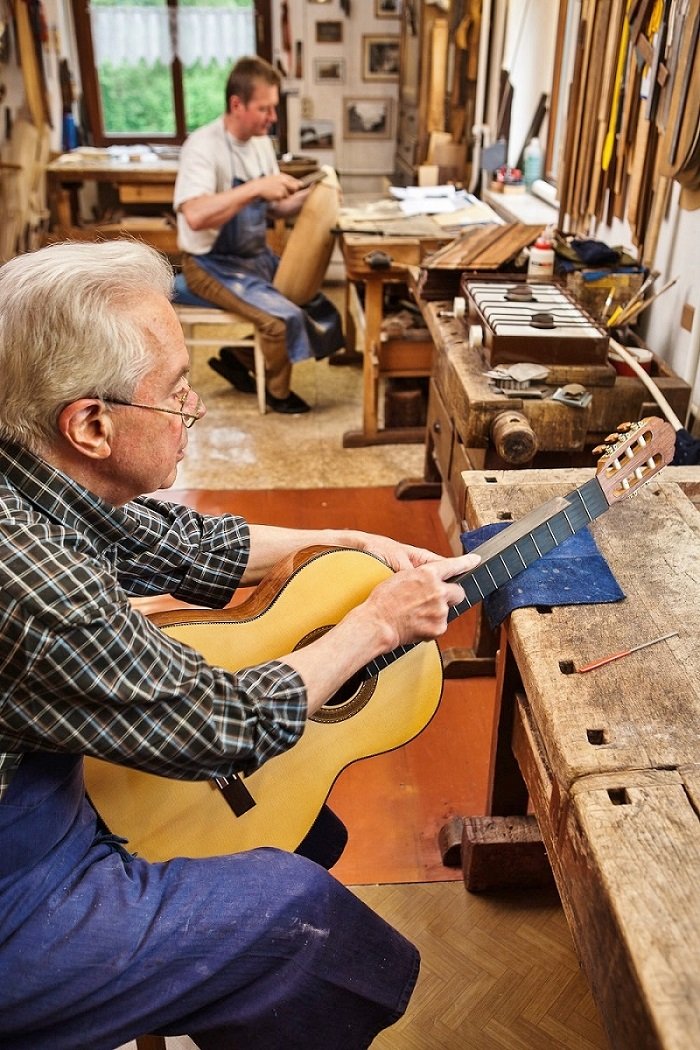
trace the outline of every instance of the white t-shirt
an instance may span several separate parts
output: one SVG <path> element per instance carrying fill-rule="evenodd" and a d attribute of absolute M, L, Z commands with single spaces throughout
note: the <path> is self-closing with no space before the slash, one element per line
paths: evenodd
<path fill-rule="evenodd" d="M 226 131 L 223 116 L 194 131 L 187 139 L 181 149 L 173 201 L 178 223 L 178 245 L 180 250 L 196 255 L 210 252 L 219 233 L 218 229 L 192 231 L 180 210 L 181 205 L 186 201 L 199 196 L 220 192 L 231 187 L 234 178 L 245 180 L 279 172 L 273 144 L 269 136 L 256 136 L 241 143 Z"/>

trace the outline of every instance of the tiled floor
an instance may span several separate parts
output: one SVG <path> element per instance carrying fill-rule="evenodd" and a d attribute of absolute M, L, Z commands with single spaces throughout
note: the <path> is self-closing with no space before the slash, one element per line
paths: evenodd
<path fill-rule="evenodd" d="M 421 476 L 423 467 L 423 445 L 390 445 L 344 450 L 341 437 L 346 430 L 360 429 L 362 417 L 362 370 L 360 366 L 332 367 L 326 362 L 305 361 L 294 367 L 292 388 L 312 406 L 312 412 L 298 416 L 284 416 L 270 412 L 260 416 L 254 395 L 241 394 L 208 367 L 207 361 L 215 349 L 199 346 L 193 352 L 192 380 L 207 405 L 207 416 L 190 431 L 188 452 L 178 472 L 176 488 L 245 489 L 331 487 L 393 485 L 406 476 Z M 342 289 L 336 285 L 327 288 L 330 297 L 342 304 Z"/>

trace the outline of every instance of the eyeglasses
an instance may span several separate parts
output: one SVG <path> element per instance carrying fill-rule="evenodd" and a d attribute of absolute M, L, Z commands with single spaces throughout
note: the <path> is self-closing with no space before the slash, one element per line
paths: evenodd
<path fill-rule="evenodd" d="M 188 386 L 180 401 L 181 408 L 177 410 L 164 408 L 162 407 L 129 402 L 122 400 L 111 398 L 101 398 L 104 403 L 109 404 L 155 411 L 180 416 L 182 423 L 185 428 L 190 429 L 194 424 L 203 415 L 203 403 L 201 398 L 198 394 L 193 412 L 189 413 L 184 411 L 184 407 L 189 397 L 195 392 Z"/>

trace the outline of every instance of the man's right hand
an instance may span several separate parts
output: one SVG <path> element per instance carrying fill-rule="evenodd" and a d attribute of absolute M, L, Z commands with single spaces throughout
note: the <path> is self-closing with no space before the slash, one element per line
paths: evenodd
<path fill-rule="evenodd" d="M 267 175 L 254 180 L 254 187 L 258 196 L 263 199 L 270 202 L 277 202 L 283 200 L 304 188 L 302 182 L 290 175 L 281 172 L 275 174 Z"/>

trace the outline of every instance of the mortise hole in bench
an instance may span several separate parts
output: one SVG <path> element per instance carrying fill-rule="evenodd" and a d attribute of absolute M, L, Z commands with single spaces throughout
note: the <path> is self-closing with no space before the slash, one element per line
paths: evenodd
<path fill-rule="evenodd" d="M 607 743 L 607 736 L 605 730 L 601 728 L 594 729 L 587 729 L 586 733 L 588 741 L 591 745 L 601 745 Z"/>
<path fill-rule="evenodd" d="M 535 607 L 537 612 L 543 615 L 547 615 L 551 614 L 553 610 L 551 606 L 543 605 L 539 605 Z"/>
<path fill-rule="evenodd" d="M 607 792 L 610 800 L 613 805 L 626 805 L 630 804 L 630 799 L 627 790 L 623 787 L 619 788 L 610 788 Z"/>
<path fill-rule="evenodd" d="M 561 673 L 566 675 L 573 674 L 575 671 L 574 661 L 570 660 L 559 660 L 559 668 Z"/>
<path fill-rule="evenodd" d="M 484 478 L 485 482 L 486 483 L 493 484 L 497 483 L 497 478 L 492 476 L 488 476 Z"/>
<path fill-rule="evenodd" d="M 499 512 L 497 516 L 499 520 L 506 521 L 504 520 L 512 521 L 513 519 L 512 513 L 507 511 L 502 511 L 504 512 Z"/>

